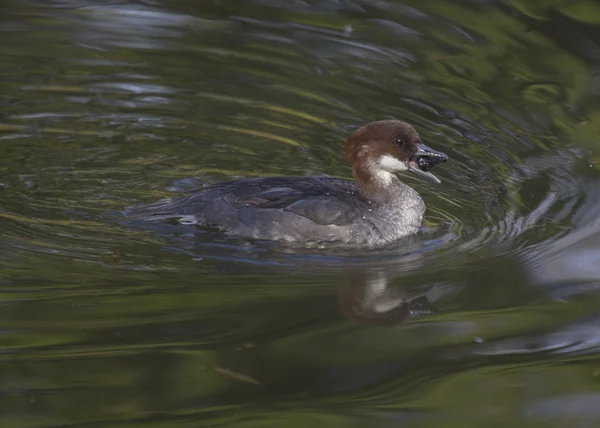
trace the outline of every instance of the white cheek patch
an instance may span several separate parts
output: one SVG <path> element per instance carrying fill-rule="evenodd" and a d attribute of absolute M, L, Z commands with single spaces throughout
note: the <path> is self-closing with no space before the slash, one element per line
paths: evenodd
<path fill-rule="evenodd" d="M 388 155 L 384 155 L 379 158 L 378 165 L 382 170 L 389 172 L 407 171 L 408 167 L 406 163 L 392 156 Z"/>

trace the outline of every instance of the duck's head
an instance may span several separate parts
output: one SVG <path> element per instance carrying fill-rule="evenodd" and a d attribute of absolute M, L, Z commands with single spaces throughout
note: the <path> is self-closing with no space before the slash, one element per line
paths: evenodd
<path fill-rule="evenodd" d="M 436 165 L 445 162 L 449 159 L 446 154 L 432 149 L 423 143 L 415 129 L 408 123 L 397 120 L 384 120 L 370 123 L 356 130 L 348 139 L 346 143 L 346 157 L 348 162 L 352 167 L 355 178 L 363 188 L 377 184 L 384 186 L 392 181 L 393 174 L 398 172 L 409 171 L 438 183 L 441 181 L 429 171 Z M 380 183 L 371 183 L 378 180 Z"/>

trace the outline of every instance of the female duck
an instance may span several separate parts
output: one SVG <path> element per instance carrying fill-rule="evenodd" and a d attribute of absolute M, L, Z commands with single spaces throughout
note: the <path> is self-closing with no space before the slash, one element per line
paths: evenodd
<path fill-rule="evenodd" d="M 372 122 L 355 131 L 346 141 L 346 159 L 352 167 L 355 182 L 324 176 L 245 178 L 208 186 L 198 192 L 181 198 L 165 200 L 135 208 L 132 213 L 133 217 L 148 220 L 178 219 L 183 222 L 217 227 L 230 235 L 257 239 L 280 240 L 308 245 L 313 244 L 337 243 L 346 246 L 371 246 L 387 244 L 405 236 L 417 233 L 422 223 L 425 205 L 418 193 L 399 179 L 394 173 L 406 171 L 440 182 L 429 170 L 436 164 L 446 162 L 447 156 L 424 145 L 411 124 L 396 120 Z"/>

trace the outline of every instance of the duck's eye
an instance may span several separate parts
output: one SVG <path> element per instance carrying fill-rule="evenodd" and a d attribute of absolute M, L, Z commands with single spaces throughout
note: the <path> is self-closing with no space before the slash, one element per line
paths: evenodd
<path fill-rule="evenodd" d="M 404 139 L 398 138 L 395 142 L 398 147 L 402 147 L 405 143 Z"/>

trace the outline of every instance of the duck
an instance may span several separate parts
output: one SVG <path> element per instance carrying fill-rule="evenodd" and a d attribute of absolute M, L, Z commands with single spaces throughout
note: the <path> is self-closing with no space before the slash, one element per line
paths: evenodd
<path fill-rule="evenodd" d="M 448 156 L 425 145 L 412 125 L 403 120 L 379 120 L 362 126 L 348 137 L 345 144 L 346 161 L 351 166 L 354 181 L 325 175 L 242 178 L 208 185 L 181 197 L 168 199 L 135 207 L 130 212 L 131 218 L 147 221 L 177 221 L 184 224 L 194 224 L 218 229 L 228 236 L 258 240 L 279 241 L 304 245 L 340 245 L 346 247 L 357 247 L 386 245 L 407 236 L 417 234 L 422 226 L 426 206 L 419 193 L 400 179 L 397 174 L 408 172 L 437 183 L 442 182 L 430 171 L 433 167 L 448 160 Z"/>

